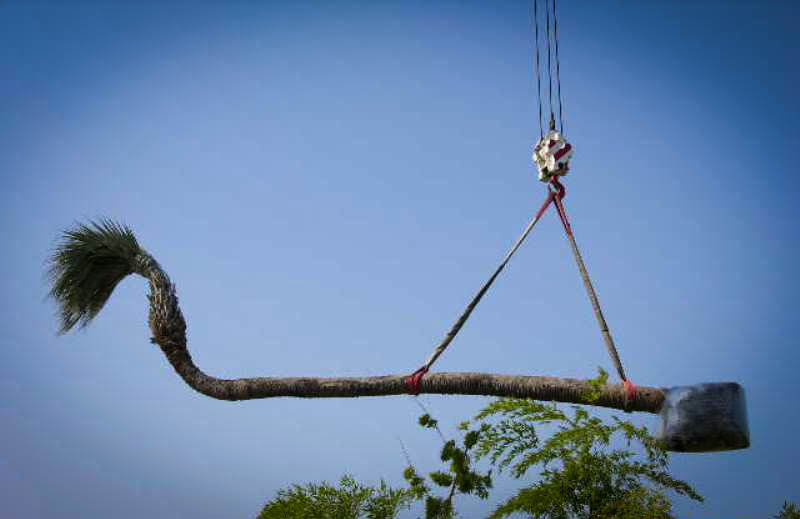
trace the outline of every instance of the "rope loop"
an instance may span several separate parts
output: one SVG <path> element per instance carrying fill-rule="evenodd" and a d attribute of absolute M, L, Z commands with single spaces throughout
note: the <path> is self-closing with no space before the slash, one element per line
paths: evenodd
<path fill-rule="evenodd" d="M 549 183 L 548 182 L 548 187 L 550 191 L 560 199 L 563 200 L 566 195 L 566 191 L 565 187 L 558 179 L 558 177 L 553 177 Z"/>
<path fill-rule="evenodd" d="M 419 395 L 421 386 L 422 379 L 428 371 L 428 367 L 424 366 L 416 371 L 405 379 L 405 382 L 408 387 L 408 393 L 415 396 Z"/>

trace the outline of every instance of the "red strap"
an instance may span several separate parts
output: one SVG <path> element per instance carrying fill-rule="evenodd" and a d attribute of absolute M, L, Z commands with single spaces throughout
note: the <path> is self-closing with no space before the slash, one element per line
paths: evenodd
<path fill-rule="evenodd" d="M 543 214 L 556 197 L 556 193 L 550 192 L 547 197 L 543 204 L 540 208 L 536 215 L 536 220 L 540 219 Z"/>
<path fill-rule="evenodd" d="M 634 400 L 636 396 L 637 390 L 637 386 L 628 380 L 623 381 L 624 386 L 626 395 L 626 402 L 630 402 Z"/>
<path fill-rule="evenodd" d="M 409 394 L 416 395 L 420 394 L 420 388 L 422 379 L 428 371 L 428 367 L 422 367 L 416 371 L 411 375 L 405 379 L 405 381 L 408 387 Z"/>
<path fill-rule="evenodd" d="M 558 151 L 554 154 L 554 158 L 556 161 L 560 160 L 563 156 L 570 152 L 572 148 L 571 144 L 567 143 L 566 143 L 563 148 Z"/>
<path fill-rule="evenodd" d="M 554 196 L 556 208 L 566 233 L 572 237 L 572 230 L 564 207 L 562 203 L 563 198 L 565 198 L 566 192 L 565 187 L 559 182 L 558 177 L 552 177 L 551 184 L 555 190 Z"/>

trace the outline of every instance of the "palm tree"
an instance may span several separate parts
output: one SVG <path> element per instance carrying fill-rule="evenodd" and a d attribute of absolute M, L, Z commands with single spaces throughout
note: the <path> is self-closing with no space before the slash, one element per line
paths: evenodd
<path fill-rule="evenodd" d="M 49 261 L 50 294 L 59 306 L 60 333 L 65 333 L 75 327 L 84 328 L 99 313 L 119 282 L 129 274 L 138 274 L 149 281 L 149 324 L 152 334 L 151 342 L 157 344 L 175 370 L 192 389 L 213 398 L 232 401 L 276 397 L 353 397 L 408 394 L 407 375 L 335 378 L 315 377 L 268 377 L 221 379 L 207 375 L 195 365 L 187 348 L 186 323 L 179 306 L 175 286 L 156 260 L 141 247 L 129 227 L 104 219 L 66 230 Z M 665 396 L 660 388 L 639 387 L 634 400 L 626 402 L 623 385 L 605 385 L 597 392 L 595 386 L 586 380 L 538 376 L 518 376 L 483 373 L 432 373 L 423 379 L 418 389 L 420 393 L 499 396 L 571 403 L 587 403 L 611 408 L 658 413 Z"/>

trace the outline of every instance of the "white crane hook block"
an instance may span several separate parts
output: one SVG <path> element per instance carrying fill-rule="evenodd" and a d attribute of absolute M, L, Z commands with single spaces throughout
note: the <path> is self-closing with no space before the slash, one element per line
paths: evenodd
<path fill-rule="evenodd" d="M 554 177 L 566 175 L 569 170 L 569 161 L 573 155 L 573 148 L 558 131 L 550 130 L 535 147 L 532 158 L 538 169 L 539 173 L 538 177 L 540 181 L 548 182 Z"/>

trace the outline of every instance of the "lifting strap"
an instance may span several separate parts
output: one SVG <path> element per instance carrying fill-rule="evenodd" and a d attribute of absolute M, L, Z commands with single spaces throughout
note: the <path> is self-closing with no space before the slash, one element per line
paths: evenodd
<path fill-rule="evenodd" d="M 420 383 L 423 377 L 456 336 L 466 322 L 477 305 L 530 233 L 533 228 L 556 197 L 556 193 L 550 191 L 542 206 L 531 220 L 521 235 L 492 275 L 482 286 L 467 306 L 465 310 L 454 324 L 440 343 L 434 350 L 426 362 L 416 371 L 406 379 L 410 394 L 419 394 Z"/>
<path fill-rule="evenodd" d="M 626 400 L 631 400 L 635 397 L 636 387 L 627 378 L 613 339 L 601 308 L 599 301 L 576 241 L 564 207 L 563 200 L 565 193 L 565 188 L 559 181 L 556 175 L 549 183 L 551 193 L 555 193 L 554 200 L 557 211 L 571 246 L 572 251 L 592 306 L 609 354 L 620 378 L 625 386 Z"/>
<path fill-rule="evenodd" d="M 570 225 L 563 202 L 566 192 L 564 186 L 559 182 L 558 177 L 554 176 L 550 180 L 548 184 L 549 189 L 547 198 L 503 260 L 492 275 L 484 284 L 470 302 L 464 311 L 424 364 L 405 380 L 410 394 L 415 395 L 419 394 L 422 379 L 439 357 L 446 349 L 459 332 L 470 316 L 477 305 L 496 279 L 525 240 L 552 202 L 555 206 L 571 246 L 573 254 L 577 264 L 610 356 L 620 377 L 624 383 L 626 402 L 635 398 L 636 386 L 627 379 L 615 345 L 609 329 L 602 312 L 599 301 L 590 278 Z"/>

